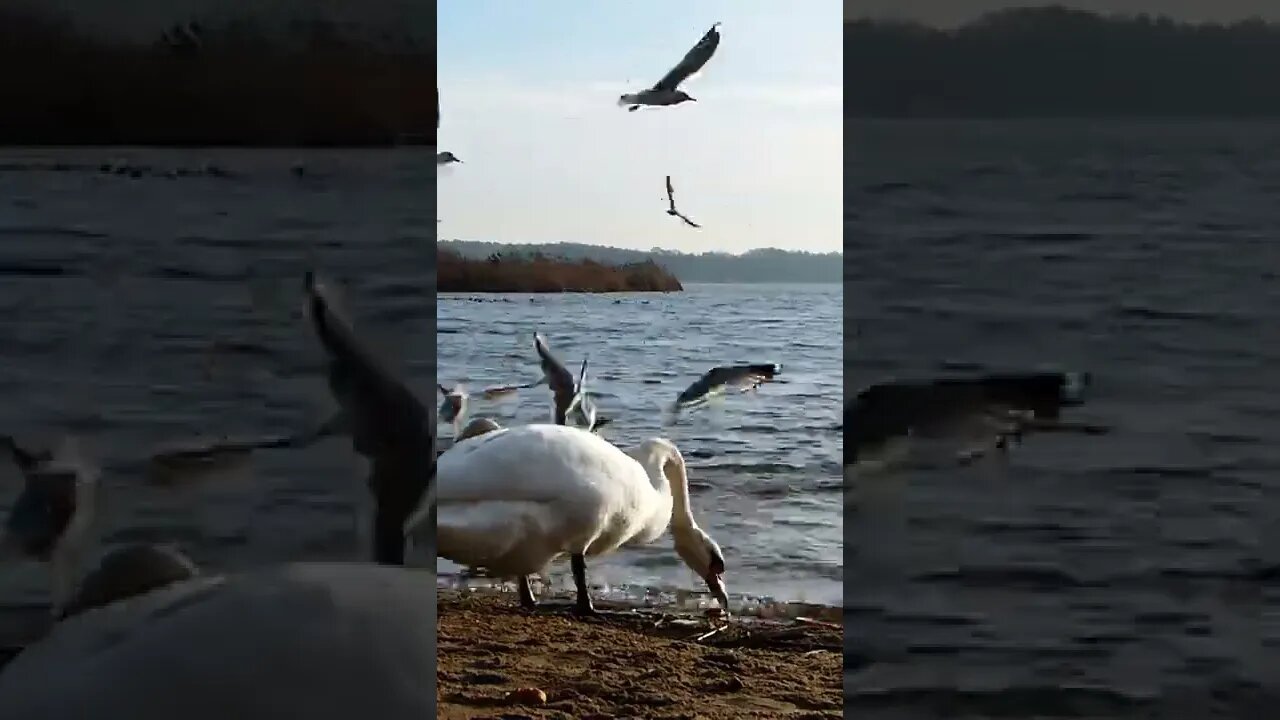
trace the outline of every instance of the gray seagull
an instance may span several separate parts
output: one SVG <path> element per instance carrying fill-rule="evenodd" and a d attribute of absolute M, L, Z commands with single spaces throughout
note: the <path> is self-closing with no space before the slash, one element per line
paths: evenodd
<path fill-rule="evenodd" d="M 618 102 L 619 106 L 629 106 L 628 110 L 634 112 L 642 105 L 657 106 L 668 106 L 696 100 L 677 87 L 703 68 L 715 52 L 720 41 L 720 35 L 717 28 L 721 23 L 716 22 L 686 54 L 679 63 L 651 88 L 634 93 L 621 95 Z"/>
<path fill-rule="evenodd" d="M 670 175 L 666 176 L 666 190 L 669 207 L 667 211 L 667 215 L 678 217 L 688 225 L 694 228 L 701 228 L 699 224 L 695 223 L 676 209 L 674 198 L 674 191 Z"/>
<path fill-rule="evenodd" d="M 690 408 L 704 403 L 711 397 L 721 393 L 728 387 L 736 387 L 744 391 L 752 389 L 772 379 L 781 372 L 781 364 L 749 364 L 714 367 L 678 395 L 674 409 Z"/>

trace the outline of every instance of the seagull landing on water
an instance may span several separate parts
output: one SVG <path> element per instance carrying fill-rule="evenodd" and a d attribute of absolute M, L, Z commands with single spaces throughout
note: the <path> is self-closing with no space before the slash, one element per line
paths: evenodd
<path fill-rule="evenodd" d="M 721 366 L 711 369 L 681 393 L 675 402 L 673 409 L 678 410 L 700 405 L 708 401 L 712 396 L 720 394 L 728 387 L 735 387 L 745 391 L 753 389 L 765 382 L 771 380 L 781 372 L 781 364 L 746 364 L 744 365 Z"/>
<path fill-rule="evenodd" d="M 693 222 L 687 217 L 679 212 L 676 208 L 674 200 L 674 191 L 670 175 L 666 176 L 666 189 L 669 206 L 667 214 L 681 219 L 688 225 L 694 228 L 700 228 L 701 226 Z"/>
<path fill-rule="evenodd" d="M 861 391 L 844 411 L 845 469 L 890 464 L 897 456 L 914 449 L 906 446 L 914 440 L 959 441 L 966 445 L 956 454 L 956 461 L 966 464 L 994 450 L 1004 453 L 1031 431 L 1072 431 L 1087 434 L 1106 434 L 1107 427 L 1064 422 L 1059 419 L 1062 408 L 1081 405 L 1091 376 L 1078 372 L 996 374 L 972 378 L 946 378 L 920 382 L 889 382 L 873 385 Z"/>
<path fill-rule="evenodd" d="M 643 105 L 656 106 L 667 106 L 697 100 L 677 87 L 703 68 L 715 52 L 720 41 L 720 36 L 717 27 L 722 23 L 716 22 L 704 35 L 693 48 L 688 51 L 682 60 L 651 88 L 635 93 L 621 95 L 618 102 L 619 106 L 631 106 L 627 109 L 633 112 Z"/>
<path fill-rule="evenodd" d="M 454 163 L 463 163 L 460 159 L 450 151 L 445 151 L 436 153 L 436 161 L 437 167 L 444 166 Z"/>

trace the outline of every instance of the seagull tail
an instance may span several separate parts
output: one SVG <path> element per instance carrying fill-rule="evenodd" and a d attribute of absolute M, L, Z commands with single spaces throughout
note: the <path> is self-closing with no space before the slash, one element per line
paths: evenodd
<path fill-rule="evenodd" d="M 622 94 L 617 103 L 619 107 L 636 104 L 638 96 L 634 94 Z"/>

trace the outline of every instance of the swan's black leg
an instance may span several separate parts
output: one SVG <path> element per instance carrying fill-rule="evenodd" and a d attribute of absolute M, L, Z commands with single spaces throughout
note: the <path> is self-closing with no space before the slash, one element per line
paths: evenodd
<path fill-rule="evenodd" d="M 520 576 L 517 581 L 518 587 L 519 599 L 521 606 L 527 609 L 534 609 L 537 605 L 537 601 L 533 594 L 528 576 Z"/>
<path fill-rule="evenodd" d="M 577 591 L 577 599 L 575 607 L 575 612 L 581 615 L 595 615 L 596 613 L 588 591 L 585 575 L 585 559 L 583 554 L 571 554 L 571 568 Z"/>

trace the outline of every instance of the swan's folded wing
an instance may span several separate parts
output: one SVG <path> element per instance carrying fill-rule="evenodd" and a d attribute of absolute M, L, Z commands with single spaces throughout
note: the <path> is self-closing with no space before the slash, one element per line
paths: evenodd
<path fill-rule="evenodd" d="M 593 503 L 606 490 L 628 484 L 629 479 L 648 478 L 639 464 L 607 441 L 585 431 L 568 432 L 562 426 L 546 425 L 497 430 L 456 445 L 437 459 L 437 500 L 442 508 L 449 504 L 491 500 L 543 502 L 574 500 Z"/>

